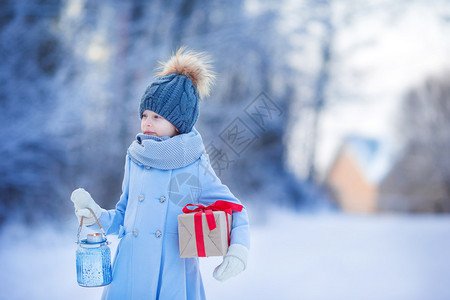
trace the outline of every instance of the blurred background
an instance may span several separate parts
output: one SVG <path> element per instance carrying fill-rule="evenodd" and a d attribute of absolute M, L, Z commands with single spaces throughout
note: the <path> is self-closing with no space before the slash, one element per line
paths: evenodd
<path fill-rule="evenodd" d="M 254 232 L 253 264 L 242 278 L 220 286 L 204 274 L 206 287 L 211 299 L 221 299 L 222 289 L 235 287 L 242 299 L 410 299 L 449 299 L 450 291 L 445 279 L 450 275 L 450 265 L 446 259 L 450 244 L 450 22 L 450 3 L 446 0 L 312 0 L 180 1 L 1 0 L 0 8 L 0 260 L 8 272 L 0 277 L 0 288 L 7 291 L 8 299 L 60 299 L 62 291 L 92 297 L 100 292 L 78 288 L 74 275 L 74 260 L 76 225 L 70 194 L 76 187 L 84 187 L 103 208 L 113 208 L 119 198 L 126 150 L 139 130 L 138 104 L 146 86 L 152 82 L 159 61 L 166 61 L 181 45 L 211 55 L 217 80 L 210 97 L 202 102 L 197 128 L 201 133 L 213 166 L 220 178 L 248 208 Z M 38 280 L 34 274 L 59 257 L 61 268 Z M 53 280 L 64 280 L 59 289 L 46 289 Z M 261 293 L 261 282 L 271 279 L 265 286 L 281 286 Z M 267 248 L 263 241 L 272 239 L 278 241 Z M 284 269 L 273 260 L 283 256 Z M 34 283 L 23 289 L 24 278 Z M 263 277 L 267 262 L 272 271 Z M 203 264 L 208 271 L 210 260 Z"/>

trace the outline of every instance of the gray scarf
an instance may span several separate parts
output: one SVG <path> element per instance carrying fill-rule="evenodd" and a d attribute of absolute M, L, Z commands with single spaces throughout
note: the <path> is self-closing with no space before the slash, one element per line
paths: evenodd
<path fill-rule="evenodd" d="M 129 146 L 127 153 L 132 160 L 137 164 L 165 170 L 184 167 L 196 161 L 205 151 L 202 139 L 198 131 L 194 128 L 188 133 L 178 135 L 171 138 L 167 137 L 161 138 L 142 134 L 138 134 L 135 141 Z"/>

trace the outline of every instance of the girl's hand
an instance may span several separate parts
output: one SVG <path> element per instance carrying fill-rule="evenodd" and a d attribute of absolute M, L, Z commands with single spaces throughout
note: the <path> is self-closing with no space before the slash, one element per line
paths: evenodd
<path fill-rule="evenodd" d="M 98 219 L 101 214 L 105 210 L 100 207 L 93 199 L 89 193 L 82 188 L 80 188 L 73 191 L 71 195 L 71 199 L 74 204 L 75 209 L 75 213 L 80 223 L 81 217 L 84 217 L 83 222 L 86 226 L 92 225 L 96 222 L 94 217 L 88 208 L 92 209 L 92 210 Z"/>
<path fill-rule="evenodd" d="M 227 253 L 222 263 L 217 267 L 215 269 L 213 273 L 214 278 L 220 281 L 224 281 L 232 277 L 237 275 L 242 272 L 246 268 L 248 256 L 248 250 L 246 247 L 239 244 L 232 244 L 229 248 Z"/>

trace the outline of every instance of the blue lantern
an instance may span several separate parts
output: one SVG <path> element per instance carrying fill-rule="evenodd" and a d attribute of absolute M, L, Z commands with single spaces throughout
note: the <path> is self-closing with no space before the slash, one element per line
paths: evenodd
<path fill-rule="evenodd" d="M 76 257 L 77 279 L 79 285 L 85 287 L 96 287 L 110 284 L 112 280 L 111 259 L 111 253 L 105 233 L 97 218 L 93 212 L 91 211 L 100 229 L 101 233 L 88 234 L 86 239 L 79 240 L 83 222 L 83 216 L 81 219 L 77 237 L 77 243 L 79 246 L 76 252 Z"/>

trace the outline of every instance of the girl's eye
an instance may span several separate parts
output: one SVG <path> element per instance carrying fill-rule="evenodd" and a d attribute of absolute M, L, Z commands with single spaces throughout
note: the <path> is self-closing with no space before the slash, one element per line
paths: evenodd
<path fill-rule="evenodd" d="M 158 119 L 163 118 L 161 116 L 157 115 L 156 116 L 155 114 L 154 119 Z"/>

